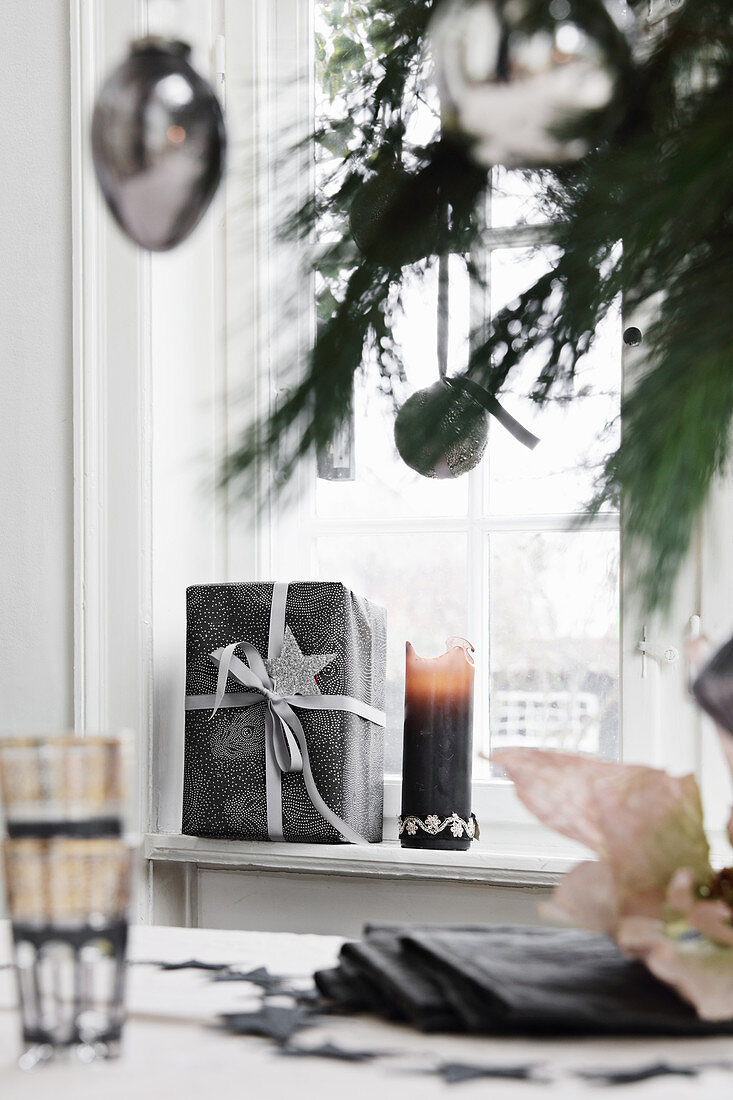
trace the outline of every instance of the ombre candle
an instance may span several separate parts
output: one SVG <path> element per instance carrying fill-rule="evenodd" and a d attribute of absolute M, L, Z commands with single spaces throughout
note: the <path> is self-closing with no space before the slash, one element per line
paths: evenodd
<path fill-rule="evenodd" d="M 440 657 L 429 659 L 419 657 L 410 643 L 406 644 L 406 660 L 402 792 L 402 812 L 400 820 L 400 839 L 403 847 L 466 850 L 478 832 L 471 808 L 472 732 L 474 677 L 474 650 L 470 643 L 460 637 L 447 640 L 447 652 Z"/>

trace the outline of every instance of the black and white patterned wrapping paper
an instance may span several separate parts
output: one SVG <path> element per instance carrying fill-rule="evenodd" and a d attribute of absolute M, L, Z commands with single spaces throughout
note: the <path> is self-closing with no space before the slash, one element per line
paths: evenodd
<path fill-rule="evenodd" d="M 237 839 L 268 840 L 265 777 L 265 700 L 248 708 L 220 709 L 212 719 L 212 710 L 186 710 L 182 832 L 191 835 Z M 386 614 L 384 609 L 358 596 L 338 582 L 296 582 L 287 587 L 286 621 L 304 654 L 335 654 L 334 660 L 315 676 L 322 695 L 348 695 L 383 710 L 386 660 Z M 371 843 L 382 840 L 384 730 L 374 723 L 348 712 L 299 709 L 316 786 L 329 808 Z M 234 642 L 248 641 L 266 658 L 273 583 L 232 583 L 191 586 L 187 591 L 186 695 L 214 695 L 218 668 L 210 656 L 213 651 Z M 301 774 L 282 775 L 283 829 L 285 840 L 304 842 L 339 842 L 342 838 L 312 805 Z M 226 692 L 242 692 L 242 684 L 229 675 Z"/>

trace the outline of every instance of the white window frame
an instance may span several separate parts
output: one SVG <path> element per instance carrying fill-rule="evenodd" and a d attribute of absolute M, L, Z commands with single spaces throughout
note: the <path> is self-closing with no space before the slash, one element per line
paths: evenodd
<path fill-rule="evenodd" d="M 256 489 L 233 509 L 212 488 L 220 461 L 253 411 L 266 411 L 276 399 L 277 381 L 265 369 L 277 272 L 273 270 L 261 173 L 267 96 L 282 66 L 310 45 L 307 0 L 201 0 L 183 5 L 197 65 L 215 81 L 221 78 L 216 39 L 222 33 L 248 50 L 241 85 L 227 87 L 228 100 L 240 95 L 237 111 L 229 115 L 231 142 L 229 180 L 191 241 L 169 255 L 151 257 L 130 246 L 110 220 L 99 194 L 91 165 L 89 123 L 96 89 L 131 37 L 150 29 L 153 4 L 145 0 L 70 0 L 73 213 L 75 525 L 75 725 L 77 732 L 128 727 L 139 731 L 138 824 L 152 854 L 176 850 L 174 858 L 192 863 L 220 858 L 228 866 L 253 866 L 255 858 L 236 842 L 205 846 L 180 835 L 185 649 L 184 589 L 189 583 L 270 575 L 271 544 L 283 536 L 278 515 L 258 524 L 260 496 Z M 691 615 L 701 615 L 704 631 L 715 641 L 723 641 L 733 626 L 733 481 L 719 483 L 674 593 L 669 616 L 646 621 L 635 611 L 623 569 L 621 649 L 623 758 L 700 775 L 711 828 L 721 830 L 730 804 L 730 785 L 710 725 L 689 701 L 685 660 L 665 668 L 637 652 L 643 629 L 651 642 L 683 649 Z M 518 804 L 509 783 L 491 783 L 485 838 L 506 881 L 528 881 L 512 871 L 530 851 L 535 869 L 547 866 L 547 853 L 572 853 L 569 846 L 536 828 Z M 400 805 L 397 784 L 387 783 L 385 805 L 389 837 Z M 152 878 L 140 898 L 141 918 L 151 912 Z M 240 187 L 260 196 L 243 210 Z M 383 858 L 376 853 L 353 859 L 354 868 Z M 458 860 L 445 876 L 473 873 Z M 627 352 L 627 377 L 634 374 L 633 352 Z"/>
<path fill-rule="evenodd" d="M 695 770 L 700 754 L 700 720 L 687 692 L 688 672 L 683 654 L 690 622 L 701 606 L 699 544 L 679 579 L 668 617 L 648 619 L 634 612 L 633 599 L 623 561 L 621 572 L 621 616 L 619 646 L 620 699 L 619 755 L 621 760 L 649 762 L 679 772 Z M 319 534 L 400 531 L 467 531 L 473 539 L 496 531 L 520 529 L 569 531 L 576 515 L 481 517 L 482 472 L 469 473 L 469 509 L 466 518 L 319 521 L 315 509 L 315 462 L 304 460 L 296 474 L 295 488 L 283 506 L 275 505 L 262 535 L 262 559 L 268 575 L 286 579 L 302 573 L 303 554 L 313 554 Z M 269 89 L 263 92 L 270 101 L 279 97 L 283 73 L 313 72 L 311 0 L 269 0 L 267 45 Z M 557 839 L 537 826 L 516 798 L 512 783 L 500 779 L 474 781 L 474 809 L 486 830 L 531 838 L 533 843 L 556 849 Z M 486 256 L 495 248 L 523 247 L 548 241 L 547 226 L 522 226 L 488 231 L 486 241 Z M 385 838 L 395 839 L 401 792 L 400 778 L 385 777 Z M 643 636 L 664 648 L 673 647 L 682 655 L 673 667 L 642 657 L 637 645 Z M 472 601 L 471 637 L 483 640 L 488 636 L 488 608 Z M 275 359 L 265 364 L 265 382 L 274 403 L 281 386 Z M 312 83 L 303 79 L 298 117 L 310 120 L 313 101 Z M 619 515 L 602 514 L 590 519 L 588 530 L 618 530 Z M 625 381 L 633 378 L 638 352 L 622 344 L 622 368 Z M 488 701 L 488 667 L 477 665 L 476 701 Z M 313 288 L 299 288 L 306 329 L 313 312 Z M 673 721 L 683 735 L 674 745 L 665 744 L 662 732 Z M 277 330 L 277 310 L 283 283 L 276 278 L 279 292 L 270 305 L 270 325 Z M 294 553 L 280 551 L 280 547 L 296 548 Z M 274 227 L 265 225 L 266 235 Z"/>

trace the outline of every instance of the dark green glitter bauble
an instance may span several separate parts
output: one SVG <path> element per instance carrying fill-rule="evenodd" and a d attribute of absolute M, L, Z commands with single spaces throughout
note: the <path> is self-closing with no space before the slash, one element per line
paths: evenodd
<path fill-rule="evenodd" d="M 355 194 L 350 207 L 349 218 L 351 234 L 361 253 L 370 261 L 388 266 L 400 266 L 417 262 L 435 252 L 439 225 L 437 198 L 423 189 L 416 194 L 410 186 L 410 177 L 400 166 L 390 165 L 381 169 L 379 173 L 364 181 Z"/>
<path fill-rule="evenodd" d="M 418 391 L 409 398 L 397 413 L 394 430 L 395 442 L 399 455 L 407 465 L 423 476 L 442 479 L 458 477 L 474 468 L 482 459 L 488 443 L 488 416 L 470 395 L 441 380 L 429 388 Z"/>

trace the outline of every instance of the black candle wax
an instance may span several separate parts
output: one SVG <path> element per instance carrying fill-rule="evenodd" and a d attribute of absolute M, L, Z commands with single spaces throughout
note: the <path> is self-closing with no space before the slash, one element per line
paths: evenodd
<path fill-rule="evenodd" d="M 472 727 L 474 672 L 471 646 L 462 640 L 451 639 L 448 644 L 455 643 L 442 657 L 427 659 L 419 658 L 409 642 L 406 648 L 406 671 L 404 723 L 401 845 L 409 848 L 466 850 L 472 841 L 458 821 L 471 822 Z M 445 827 L 433 832 L 447 819 L 452 819 Z"/>

